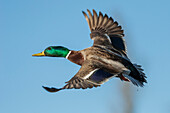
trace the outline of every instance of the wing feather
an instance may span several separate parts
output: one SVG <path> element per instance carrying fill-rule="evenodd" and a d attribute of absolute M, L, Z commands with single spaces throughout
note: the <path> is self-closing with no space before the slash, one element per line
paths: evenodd
<path fill-rule="evenodd" d="M 84 11 L 83 13 L 88 23 L 91 32 L 90 36 L 92 37 L 90 38 L 94 40 L 94 45 L 99 44 L 103 46 L 112 47 L 116 49 L 122 53 L 122 54 L 126 54 L 126 46 L 125 42 L 123 38 L 124 34 L 122 28 L 118 23 L 117 21 L 114 21 L 112 17 L 108 17 L 108 16 L 106 13 L 103 17 L 103 15 L 100 11 L 98 16 L 96 12 L 93 8 L 93 15 L 87 8 L 88 16 Z M 116 44 L 118 38 L 116 37 L 119 37 L 119 44 Z M 112 42 L 112 40 L 113 40 L 115 41 Z M 100 43 L 97 42 L 101 41 L 100 42 Z M 95 39 L 96 37 L 96 41 Z M 109 37 L 110 39 L 108 39 Z M 111 43 L 110 41 L 111 40 Z"/>
<path fill-rule="evenodd" d="M 91 25 L 91 28 L 94 29 L 93 20 L 93 18 L 91 13 L 87 8 L 87 10 L 89 17 L 89 21 Z"/>
<path fill-rule="evenodd" d="M 103 18 L 103 22 L 101 26 L 102 27 L 104 28 L 105 27 L 105 23 L 106 25 L 108 21 L 108 17 L 105 13 L 105 16 Z"/>
<path fill-rule="evenodd" d="M 108 20 L 107 25 L 105 25 L 105 26 L 108 30 L 110 25 L 111 26 L 113 22 L 113 20 L 111 16 Z"/>
<path fill-rule="evenodd" d="M 99 15 L 98 19 L 99 17 L 98 22 L 97 28 L 99 28 L 101 25 L 103 21 L 103 15 L 100 11 L 99 14 Z"/>
<path fill-rule="evenodd" d="M 85 18 L 89 26 L 90 30 L 92 30 L 91 22 L 90 21 L 87 15 L 84 11 L 82 11 L 84 16 L 85 16 Z"/>
<path fill-rule="evenodd" d="M 98 17 L 96 12 L 93 10 L 93 16 L 94 24 L 94 28 L 98 27 L 97 26 Z"/>

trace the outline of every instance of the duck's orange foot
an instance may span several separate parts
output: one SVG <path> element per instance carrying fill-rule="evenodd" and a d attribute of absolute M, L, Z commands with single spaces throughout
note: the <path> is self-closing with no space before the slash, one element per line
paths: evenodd
<path fill-rule="evenodd" d="M 120 75 L 120 79 L 124 81 L 130 82 L 130 80 L 125 77 L 121 74 Z"/>

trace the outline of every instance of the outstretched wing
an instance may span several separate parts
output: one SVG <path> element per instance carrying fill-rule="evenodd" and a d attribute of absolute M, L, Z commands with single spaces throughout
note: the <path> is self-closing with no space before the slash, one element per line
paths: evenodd
<path fill-rule="evenodd" d="M 94 40 L 94 45 L 92 46 L 105 46 L 105 48 L 114 48 L 126 56 L 126 45 L 124 40 L 123 37 L 124 36 L 122 28 L 117 22 L 112 19 L 112 17 L 108 17 L 107 14 L 103 15 L 100 11 L 98 16 L 95 10 L 93 10 L 93 15 L 87 8 L 88 16 L 83 10 L 83 13 L 88 23 L 91 33 L 90 35 L 92 40 Z"/>
<path fill-rule="evenodd" d="M 45 89 L 50 92 L 55 92 L 65 89 L 74 89 L 72 88 L 78 89 L 82 88 L 83 89 L 91 88 L 100 86 L 102 84 L 108 80 L 109 80 L 109 78 L 113 77 L 113 74 L 108 73 L 103 70 L 98 68 L 98 67 L 93 64 L 95 62 L 93 61 L 85 61 L 80 69 L 76 75 L 71 79 L 67 82 L 65 83 L 67 83 L 64 87 L 60 88 L 56 88 L 52 87 L 53 88 L 46 87 L 42 87 Z"/>
<path fill-rule="evenodd" d="M 90 88 L 97 87 L 109 80 L 110 78 L 114 77 L 118 77 L 122 80 L 130 82 L 131 81 L 134 85 L 143 87 L 143 83 L 145 82 L 147 83 L 145 74 L 142 72 L 143 70 L 139 65 L 135 64 L 133 65 L 135 66 L 137 70 L 135 71 L 132 70 L 132 74 L 130 71 L 130 74 L 123 73 L 117 74 L 119 75 L 114 75 L 100 68 L 97 65 L 98 62 L 91 60 L 86 60 L 82 65 L 82 66 L 75 76 L 68 81 L 64 87 L 60 88 L 56 88 L 52 87 L 53 88 L 45 87 L 43 85 L 43 88 L 50 92 L 56 92 L 65 89 L 81 89 L 79 88 L 85 89 Z"/>

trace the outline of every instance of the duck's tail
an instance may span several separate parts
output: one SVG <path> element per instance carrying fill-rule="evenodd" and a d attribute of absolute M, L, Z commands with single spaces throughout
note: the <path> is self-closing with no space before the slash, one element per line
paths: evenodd
<path fill-rule="evenodd" d="M 129 75 L 123 75 L 123 76 L 134 84 L 134 85 L 142 87 L 144 86 L 144 83 L 148 83 L 147 82 L 146 78 L 148 77 L 146 77 L 144 72 L 142 71 L 144 71 L 141 67 L 141 65 L 133 64 L 133 66 L 130 66 L 130 69 L 131 71 Z"/>

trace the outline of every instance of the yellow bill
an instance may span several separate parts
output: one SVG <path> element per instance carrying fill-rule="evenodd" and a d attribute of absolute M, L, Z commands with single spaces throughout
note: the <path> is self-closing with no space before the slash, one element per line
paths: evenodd
<path fill-rule="evenodd" d="M 43 52 L 31 55 L 34 56 L 45 56 L 44 51 Z"/>

